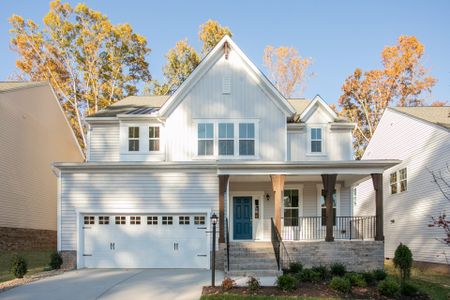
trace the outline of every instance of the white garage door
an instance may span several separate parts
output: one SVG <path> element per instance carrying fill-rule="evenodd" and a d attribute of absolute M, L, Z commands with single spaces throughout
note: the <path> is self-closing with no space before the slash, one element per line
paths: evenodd
<path fill-rule="evenodd" d="M 92 215 L 82 215 L 84 240 L 84 266 L 88 268 L 209 268 L 208 249 L 208 242 L 206 236 L 206 215 L 200 214 L 145 214 L 127 215 L 123 214 L 107 215 Z"/>

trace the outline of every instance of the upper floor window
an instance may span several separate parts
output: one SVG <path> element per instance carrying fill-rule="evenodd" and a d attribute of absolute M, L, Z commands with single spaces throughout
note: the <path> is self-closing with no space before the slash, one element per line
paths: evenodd
<path fill-rule="evenodd" d="M 219 126 L 219 155 L 223 155 L 227 156 L 230 155 L 234 155 L 234 124 L 232 123 L 220 123 Z"/>
<path fill-rule="evenodd" d="M 403 192 L 407 191 L 407 168 L 403 168 L 398 171 L 399 172 L 394 172 L 390 174 L 390 188 L 391 194 L 394 194 Z"/>
<path fill-rule="evenodd" d="M 149 151 L 160 151 L 160 127 L 156 126 L 150 126 L 149 129 Z"/>
<path fill-rule="evenodd" d="M 239 155 L 246 155 L 251 156 L 255 155 L 255 124 L 253 123 L 240 123 L 239 126 Z"/>
<path fill-rule="evenodd" d="M 139 151 L 139 127 L 129 127 L 128 130 L 128 151 Z"/>
<path fill-rule="evenodd" d="M 213 123 L 199 123 L 198 126 L 198 155 L 201 156 L 212 156 L 214 153 L 214 136 Z"/>
<path fill-rule="evenodd" d="M 311 152 L 314 153 L 321 153 L 322 151 L 322 128 L 311 128 Z"/>

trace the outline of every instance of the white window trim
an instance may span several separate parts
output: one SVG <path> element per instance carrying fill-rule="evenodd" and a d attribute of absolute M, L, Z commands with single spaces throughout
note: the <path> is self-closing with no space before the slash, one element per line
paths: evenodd
<path fill-rule="evenodd" d="M 157 157 L 163 158 L 165 151 L 165 129 L 163 124 L 154 122 L 120 122 L 120 150 L 121 160 L 127 160 L 127 157 L 132 158 L 138 157 L 139 159 L 144 161 L 148 158 Z M 129 151 L 128 144 L 128 127 L 139 127 L 139 151 Z M 159 127 L 160 139 L 160 146 L 159 151 L 149 151 L 149 127 Z"/>
<path fill-rule="evenodd" d="M 340 184 L 336 184 L 335 186 L 336 194 L 336 217 L 342 216 L 341 215 L 341 203 L 340 199 L 341 191 L 341 186 Z M 324 189 L 323 184 L 317 184 L 317 209 L 317 216 L 321 216 L 321 202 L 320 204 L 321 191 Z"/>
<path fill-rule="evenodd" d="M 192 158 L 196 160 L 211 160 L 224 159 L 222 160 L 233 159 L 243 160 L 247 159 L 252 160 L 259 159 L 259 140 L 260 136 L 259 131 L 259 119 L 194 119 L 193 122 L 193 128 L 194 134 L 192 135 L 195 140 L 193 149 Z M 239 155 L 239 123 L 251 123 L 255 124 L 255 155 Z M 198 123 L 212 123 L 213 125 L 214 138 L 213 147 L 213 155 L 206 156 L 198 155 Z M 219 141 L 219 123 L 234 123 L 234 155 L 219 155 Z"/>
<path fill-rule="evenodd" d="M 306 129 L 307 133 L 307 151 L 306 155 L 309 156 L 327 156 L 327 145 L 328 135 L 328 126 L 325 124 L 308 124 Z M 320 128 L 322 132 L 321 131 L 322 137 L 321 141 L 322 143 L 321 148 L 322 152 L 312 152 L 312 146 L 311 148 L 312 141 L 311 130 L 314 128 Z"/>
<path fill-rule="evenodd" d="M 298 215 L 299 213 L 298 217 L 300 217 L 304 216 L 303 213 L 304 209 L 303 207 L 304 203 L 303 198 L 303 185 L 297 185 L 287 184 L 284 186 L 284 190 L 283 193 L 286 190 L 298 190 L 299 200 Z M 283 195 L 282 204 L 282 219 L 284 219 L 284 208 L 285 210 L 284 203 L 284 193 Z"/>

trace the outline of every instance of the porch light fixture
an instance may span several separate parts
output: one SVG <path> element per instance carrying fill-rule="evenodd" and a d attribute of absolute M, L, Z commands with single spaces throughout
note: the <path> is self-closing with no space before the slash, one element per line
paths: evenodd
<path fill-rule="evenodd" d="M 265 197 L 268 202 L 270 200 L 270 196 L 269 193 L 266 193 Z"/>
<path fill-rule="evenodd" d="M 218 220 L 218 218 L 216 214 L 214 212 L 211 216 L 211 221 L 212 225 L 216 225 Z"/>
<path fill-rule="evenodd" d="M 211 271 L 211 283 L 212 287 L 215 287 L 215 274 L 216 268 L 215 264 L 216 256 L 216 226 L 218 219 L 217 215 L 214 213 L 213 213 L 210 218 L 211 219 L 212 227 L 212 252 Z"/>

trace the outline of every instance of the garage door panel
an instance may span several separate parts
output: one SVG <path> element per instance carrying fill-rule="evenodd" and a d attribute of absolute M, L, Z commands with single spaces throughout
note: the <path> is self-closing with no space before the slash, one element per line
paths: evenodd
<path fill-rule="evenodd" d="M 88 221 L 92 222 L 92 216 L 96 220 L 91 224 L 85 224 L 83 228 L 84 240 L 84 257 L 85 267 L 98 268 L 209 268 L 208 247 L 205 222 L 206 216 L 201 214 L 191 215 L 183 214 L 177 215 L 147 215 L 121 215 L 116 223 L 116 216 L 109 216 L 109 224 L 99 224 L 101 215 L 88 215 Z M 151 216 L 150 221 L 146 218 Z"/>

